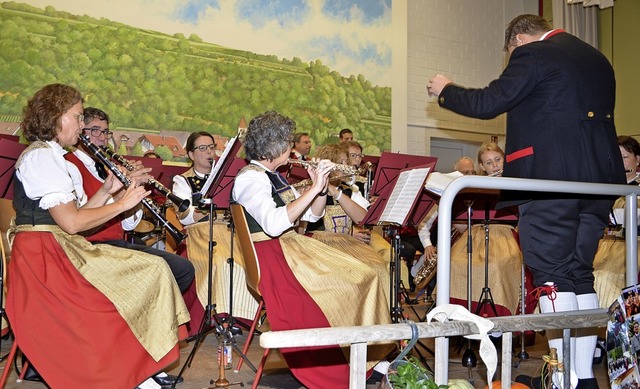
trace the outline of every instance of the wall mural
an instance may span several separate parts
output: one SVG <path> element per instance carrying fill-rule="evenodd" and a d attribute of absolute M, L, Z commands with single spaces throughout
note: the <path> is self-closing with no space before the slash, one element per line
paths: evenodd
<path fill-rule="evenodd" d="M 276 0 L 116 0 L 105 2 L 89 2 L 82 0 L 30 0 L 25 2 L 2 2 L 0 10 L 0 116 L 18 118 L 28 98 L 45 84 L 59 82 L 76 86 L 85 98 L 85 105 L 103 109 L 111 116 L 113 129 L 159 134 L 163 131 L 184 132 L 203 130 L 226 137 L 235 136 L 241 119 L 247 120 L 259 113 L 273 108 L 297 121 L 298 131 L 310 132 L 314 145 L 336 142 L 339 130 L 348 126 L 365 148 L 366 155 L 390 149 L 391 103 L 391 0 L 318 0 L 312 1 Z"/>

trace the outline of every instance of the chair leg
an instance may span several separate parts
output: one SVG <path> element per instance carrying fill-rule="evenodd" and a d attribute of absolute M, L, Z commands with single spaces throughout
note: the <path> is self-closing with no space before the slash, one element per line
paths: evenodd
<path fill-rule="evenodd" d="M 268 348 L 264 350 L 263 356 L 257 370 L 252 387 L 252 389 L 257 389 L 259 382 L 263 372 L 265 363 L 267 358 L 270 351 Z"/>
<path fill-rule="evenodd" d="M 255 330 L 264 306 L 264 301 L 261 299 L 253 321 L 252 325 L 250 329 L 243 349 L 242 354 L 246 356 L 252 340 L 255 333 Z M 237 373 L 241 368 L 244 361 L 244 358 L 241 356 L 239 359 L 237 366 L 235 370 Z"/>
<path fill-rule="evenodd" d="M 5 385 L 12 367 L 15 358 L 17 353 L 18 345 L 16 340 L 14 339 L 9 355 L 8 355 L 2 376 L 0 378 L 0 389 L 3 389 Z"/>

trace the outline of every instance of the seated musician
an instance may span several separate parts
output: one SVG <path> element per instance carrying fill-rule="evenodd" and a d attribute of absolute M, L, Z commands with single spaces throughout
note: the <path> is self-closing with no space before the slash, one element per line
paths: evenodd
<path fill-rule="evenodd" d="M 87 240 L 95 244 L 100 243 L 143 252 L 160 257 L 168 264 L 189 309 L 194 319 L 201 318 L 204 312 L 202 305 L 197 300 L 194 283 L 195 275 L 194 267 L 188 259 L 150 246 L 130 242 L 125 239 L 124 231 L 133 230 L 140 221 L 142 216 L 142 210 L 140 204 L 128 212 L 132 215 L 126 217 L 124 213 L 115 217 L 86 234 Z M 79 142 L 73 151 L 65 154 L 65 159 L 77 167 L 82 177 L 82 186 L 87 196 L 91 199 L 101 187 L 106 179 L 107 169 L 87 147 L 84 143 Z M 84 123 L 83 134 L 87 136 L 93 144 L 99 147 L 107 146 L 108 139 L 111 134 L 109 130 L 109 116 L 102 110 L 92 107 L 88 107 L 83 110 Z M 123 171 L 128 173 L 127 178 L 138 185 L 144 185 L 151 177 L 147 174 L 151 169 L 144 168 L 138 161 L 134 166 L 134 172 Z M 170 385 L 172 377 L 163 374 L 154 378 L 161 384 Z M 115 193 L 113 197 L 106 201 L 112 203 L 124 195 L 124 190 Z M 199 322 L 189 323 L 189 329 L 192 334 L 198 331 Z"/>
<path fill-rule="evenodd" d="M 620 295 L 620 290 L 627 285 L 625 278 L 625 270 L 626 247 L 624 237 L 625 208 L 626 198 L 622 196 L 614 202 L 610 216 L 610 224 L 609 233 L 600 240 L 593 264 L 595 281 L 594 286 L 601 308 L 608 308 L 612 302 Z M 640 165 L 640 143 L 634 138 L 622 135 L 617 137 L 619 148 L 621 153 L 628 185 L 639 185 L 640 181 L 637 170 Z"/>
<path fill-rule="evenodd" d="M 273 330 L 283 330 L 322 327 L 385 324 L 390 323 L 387 295 L 383 292 L 388 280 L 379 276 L 377 271 L 351 256 L 304 235 L 297 234 L 293 229 L 299 219 L 314 221 L 321 220 L 326 203 L 328 176 L 335 164 L 327 160 L 318 161 L 317 167 L 309 167 L 308 171 L 313 183 L 302 195 L 286 183 L 275 169 L 288 161 L 291 138 L 295 130 L 295 122 L 271 110 L 257 116 L 250 121 L 243 144 L 250 163 L 239 172 L 234 181 L 232 199 L 244 206 L 259 262 L 261 279 L 259 287 L 268 310 L 268 319 Z M 308 388 L 344 388 L 349 386 L 349 367 L 341 349 L 336 346 L 322 348 L 301 348 L 281 350 L 294 376 Z M 371 354 L 367 354 L 373 360 L 380 359 Z"/>
<path fill-rule="evenodd" d="M 521 273 L 522 253 L 514 234 L 514 227 L 510 225 L 501 223 L 490 223 L 488 227 L 489 231 L 488 285 L 496 307 L 497 315 L 505 315 L 515 314 L 519 303 L 520 278 L 512 275 Z M 468 278 L 467 272 L 468 254 L 468 239 L 464 234 L 451 247 L 451 295 L 452 301 L 466 306 Z M 475 224 L 470 232 L 472 236 L 472 289 L 473 311 L 481 296 L 485 281 L 485 269 L 486 233 L 484 224 Z M 504 162 L 504 152 L 496 143 L 488 143 L 482 145 L 478 151 L 477 159 L 480 174 L 490 176 L 501 176 Z M 486 202 L 480 197 L 474 204 L 474 215 L 483 216 Z M 481 313 L 491 316 L 496 315 L 490 304 L 485 304 Z"/>
<path fill-rule="evenodd" d="M 209 206 L 200 203 L 196 204 L 193 201 L 193 194 L 198 192 L 202 189 L 208 178 L 217 158 L 215 153 L 216 145 L 212 134 L 204 131 L 200 131 L 189 134 L 186 144 L 187 155 L 192 162 L 192 167 L 181 175 L 177 175 L 173 177 L 173 185 L 172 192 L 180 198 L 189 200 L 191 205 L 183 212 L 179 213 L 178 217 L 181 223 L 186 226 L 200 221 L 204 221 L 208 214 L 209 210 Z"/>
<path fill-rule="evenodd" d="M 426 296 L 430 297 L 434 289 L 436 281 L 435 274 L 435 268 L 437 256 L 437 224 L 435 224 L 438 214 L 438 207 L 436 203 L 416 228 L 416 233 L 418 240 L 413 239 L 408 242 L 413 246 L 422 247 L 423 253 L 417 262 L 411 267 L 411 273 L 418 288 L 426 288 Z M 454 162 L 453 169 L 465 175 L 475 175 L 475 168 L 473 159 L 467 156 L 463 156 Z M 452 236 L 458 236 L 466 231 L 468 225 L 457 223 L 452 225 Z M 402 238 L 404 242 L 408 238 Z M 452 238 L 452 244 L 455 242 Z"/>
<path fill-rule="evenodd" d="M 111 202 L 112 195 L 122 190 L 122 184 L 110 171 L 105 181 L 90 199 L 86 195 L 78 169 L 63 158 L 64 148 L 75 145 L 84 126 L 82 100 L 80 92 L 69 86 L 53 83 L 42 88 L 27 102 L 21 126 L 25 137 L 31 143 L 16 162 L 14 207 L 16 214 L 11 260 L 8 271 L 11 277 L 7 295 L 6 311 L 18 345 L 51 388 L 130 388 L 134 387 L 161 388 L 151 377 L 179 358 L 178 340 L 187 335 L 183 324 L 189 321 L 189 316 L 169 266 L 157 257 L 141 252 L 105 245 L 93 245 L 79 233 L 99 226 L 124 212 L 137 206 L 150 192 L 135 184 L 129 186 L 120 197 Z M 52 350 L 65 350 L 63 358 L 52 356 Z"/>
<path fill-rule="evenodd" d="M 308 224 L 305 232 L 324 231 L 346 234 L 351 234 L 360 241 L 367 244 L 371 242 L 371 232 L 366 229 L 357 227 L 364 217 L 370 204 L 359 191 L 357 186 L 346 183 L 353 180 L 353 174 L 337 169 L 331 173 L 328 186 L 329 194 L 326 198 L 325 216 L 317 222 Z M 348 157 L 348 147 L 343 143 L 326 145 L 319 148 L 315 155 L 316 159 L 327 159 L 335 163 L 339 166 L 350 167 L 347 163 Z"/>

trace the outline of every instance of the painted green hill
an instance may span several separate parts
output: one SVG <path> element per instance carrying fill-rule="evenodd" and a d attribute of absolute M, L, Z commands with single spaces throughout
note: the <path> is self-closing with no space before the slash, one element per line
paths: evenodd
<path fill-rule="evenodd" d="M 310 132 L 315 144 L 322 144 L 346 126 L 355 131 L 358 140 L 371 149 L 384 150 L 390 148 L 390 126 L 391 92 L 389 87 L 374 86 L 361 75 L 345 77 L 327 67 L 319 60 L 306 63 L 297 58 L 285 59 L 232 49 L 205 42 L 195 34 L 187 37 L 180 33 L 172 35 L 136 28 L 102 18 L 98 19 L 85 15 L 75 15 L 49 7 L 42 9 L 16 2 L 3 2 L 0 13 L 0 114 L 19 115 L 28 98 L 44 84 L 59 82 L 75 86 L 85 95 L 85 106 L 94 106 L 105 110 L 112 118 L 114 127 L 120 126 L 152 130 L 207 131 L 225 136 L 235 135 L 240 118 L 249 119 L 259 113 L 274 109 L 295 119 L 299 131 Z"/>

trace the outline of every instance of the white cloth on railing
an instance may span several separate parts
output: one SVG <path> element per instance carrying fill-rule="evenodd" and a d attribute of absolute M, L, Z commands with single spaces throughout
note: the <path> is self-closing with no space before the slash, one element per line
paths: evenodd
<path fill-rule="evenodd" d="M 471 313 L 467 309 L 460 305 L 452 304 L 446 304 L 444 305 L 435 307 L 427 316 L 428 323 L 434 319 L 440 322 L 444 322 L 448 320 L 466 321 L 475 323 L 479 331 L 479 334 L 466 335 L 465 337 L 469 339 L 480 340 L 480 348 L 479 352 L 480 356 L 487 368 L 487 380 L 489 389 L 492 389 L 492 379 L 495 373 L 497 366 L 497 352 L 495 347 L 489 338 L 488 332 L 493 329 L 494 325 L 491 321 Z"/>

